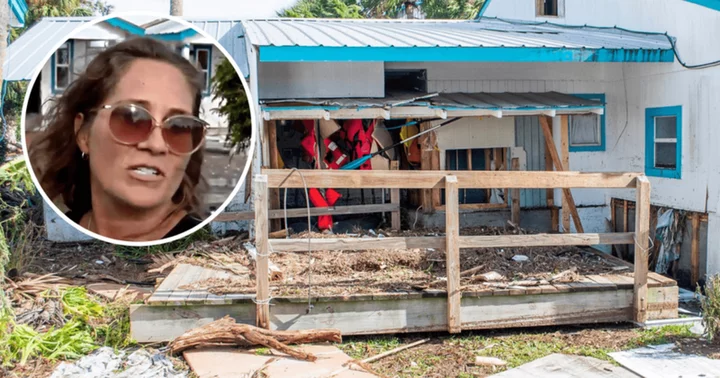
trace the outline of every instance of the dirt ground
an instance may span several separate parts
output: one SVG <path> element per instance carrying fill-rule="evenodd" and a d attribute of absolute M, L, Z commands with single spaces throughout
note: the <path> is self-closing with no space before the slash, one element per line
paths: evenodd
<path fill-rule="evenodd" d="M 654 344 L 675 343 L 681 352 L 694 353 L 720 360 L 720 345 L 712 345 L 689 333 L 686 328 L 674 326 L 653 330 L 643 330 L 623 325 L 605 325 L 585 327 L 574 326 L 478 332 L 468 332 L 455 336 L 431 334 L 400 336 L 346 338 L 342 349 L 352 357 L 362 359 L 402 345 L 429 338 L 426 343 L 390 356 L 371 364 L 375 372 L 387 377 L 485 377 L 554 353 L 562 353 L 589 356 L 613 362 L 608 353 Z M 507 366 L 474 366 L 475 356 L 493 356 L 507 362 Z"/>
<path fill-rule="evenodd" d="M 282 271 L 282 279 L 271 282 L 271 288 L 274 296 L 306 296 L 309 282 L 314 295 L 343 295 L 445 288 L 446 269 L 444 250 L 429 249 L 348 251 L 343 252 L 317 251 L 309 253 L 274 253 L 269 260 Z M 464 276 L 462 280 L 463 290 L 480 290 L 520 281 L 531 282 L 548 282 L 555 278 L 555 282 L 566 282 L 575 281 L 582 275 L 618 273 L 616 264 L 586 249 L 575 247 L 524 247 L 520 248 L 494 248 L 464 249 L 460 255 L 460 271 L 478 268 L 476 272 Z M 205 288 L 214 294 L 247 293 L 255 291 L 255 278 L 250 275 L 229 279 L 209 279 L 184 288 L 189 289 Z M 481 227 L 461 230 L 462 235 L 499 235 L 519 232 L 513 229 Z M 397 233 L 381 231 L 377 232 L 385 237 L 439 235 L 434 230 Z M 500 276 L 491 283 L 481 282 L 483 273 L 495 272 Z M 362 237 L 359 235 L 336 235 L 315 234 L 311 237 Z M 240 254 L 236 259 L 239 264 L 248 265 L 252 262 Z M 301 245 L 306 234 L 293 235 Z M 560 272 L 569 273 L 557 277 Z M 248 266 L 248 271 L 253 271 L 252 266 Z"/>

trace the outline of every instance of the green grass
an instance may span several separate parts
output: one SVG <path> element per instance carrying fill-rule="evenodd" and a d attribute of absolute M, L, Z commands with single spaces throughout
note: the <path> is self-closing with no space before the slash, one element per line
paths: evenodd
<path fill-rule="evenodd" d="M 634 348 L 651 345 L 655 345 L 668 343 L 672 341 L 672 338 L 687 338 L 694 337 L 694 335 L 690 330 L 691 326 L 687 325 L 667 325 L 662 327 L 645 329 L 641 329 L 637 331 L 638 337 L 630 341 L 628 345 L 629 348 Z"/>
<path fill-rule="evenodd" d="M 150 255 L 184 251 L 192 244 L 199 241 L 207 241 L 214 240 L 214 237 L 208 228 L 203 228 L 186 237 L 170 243 L 165 243 L 160 245 L 156 245 L 145 247 L 135 247 L 121 246 L 119 245 L 115 247 L 115 255 L 120 258 L 131 259 L 138 259 Z"/>

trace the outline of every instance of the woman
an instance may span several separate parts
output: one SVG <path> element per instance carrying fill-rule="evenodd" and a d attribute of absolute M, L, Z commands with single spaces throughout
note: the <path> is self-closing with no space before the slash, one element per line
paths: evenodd
<path fill-rule="evenodd" d="M 130 241 L 153 241 L 179 234 L 201 223 L 197 215 L 200 203 L 197 188 L 201 181 L 202 150 L 207 124 L 199 118 L 203 75 L 186 59 L 158 41 L 144 37 L 127 40 L 100 53 L 65 91 L 51 110 L 47 130 L 30 146 L 30 160 L 41 187 L 52 201 L 60 200 L 70 210 L 65 214 L 80 226 L 92 232 L 112 239 Z"/>

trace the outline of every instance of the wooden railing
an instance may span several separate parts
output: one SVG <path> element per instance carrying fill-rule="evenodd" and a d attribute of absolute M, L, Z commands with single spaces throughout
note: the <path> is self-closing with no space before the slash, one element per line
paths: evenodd
<path fill-rule="evenodd" d="M 374 239 L 358 238 L 314 238 L 309 241 L 314 250 L 349 250 L 427 248 L 446 249 L 448 329 L 451 333 L 461 332 L 460 306 L 461 302 L 459 249 L 464 248 L 528 247 L 537 246 L 635 244 L 633 306 L 633 320 L 642 324 L 647 318 L 647 288 L 650 205 L 650 182 L 641 173 L 601 173 L 534 171 L 395 171 L 287 170 L 269 169 L 254 177 L 255 223 L 256 246 L 258 250 L 257 269 L 257 326 L 269 328 L 269 292 L 268 259 L 270 250 L 278 252 L 307 252 L 308 239 L 268 239 L 269 199 L 270 189 L 285 188 L 304 188 L 303 178 L 308 187 L 329 188 L 445 189 L 446 215 L 445 236 L 431 237 L 390 237 Z M 637 203 L 635 233 L 598 233 L 477 236 L 460 236 L 458 190 L 464 188 L 552 189 L 589 188 L 635 188 Z"/>

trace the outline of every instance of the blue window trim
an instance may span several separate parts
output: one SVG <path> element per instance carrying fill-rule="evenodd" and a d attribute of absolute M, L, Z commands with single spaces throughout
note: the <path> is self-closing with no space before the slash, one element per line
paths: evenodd
<path fill-rule="evenodd" d="M 569 150 L 571 152 L 591 152 L 606 151 L 606 111 L 603 111 L 603 113 L 600 117 L 600 144 L 596 146 L 573 146 L 570 143 Z M 573 94 L 573 96 L 585 99 L 596 100 L 601 101 L 605 106 L 606 102 L 606 97 L 604 93 L 591 94 Z M 568 127 L 568 132 L 570 132 L 570 127 Z"/>
<path fill-rule="evenodd" d="M 64 89 L 60 89 L 56 88 L 56 79 L 55 75 L 56 69 L 56 53 L 53 53 L 51 59 L 51 90 L 53 94 L 63 93 Z M 74 61 L 74 40 L 68 40 L 67 42 L 69 45 L 69 72 L 71 81 L 72 81 L 72 77 Z"/>
<path fill-rule="evenodd" d="M 28 6 L 25 0 L 9 0 L 9 5 L 11 10 L 20 24 L 24 26 L 26 19 L 26 15 L 28 11 Z"/>
<path fill-rule="evenodd" d="M 145 30 L 141 27 L 140 27 L 122 19 L 118 18 L 110 18 L 105 21 L 110 25 L 135 35 L 141 36 L 145 36 Z"/>
<path fill-rule="evenodd" d="M 720 11 L 720 0 L 685 0 L 685 1 L 699 5 L 708 8 L 718 11 Z"/>
<path fill-rule="evenodd" d="M 645 122 L 646 126 L 645 131 L 645 171 L 646 175 L 666 178 L 681 179 L 682 165 L 682 106 L 669 106 L 663 107 L 646 108 L 645 115 Z M 660 116 L 676 116 L 676 141 L 677 145 L 676 152 L 676 169 L 664 169 L 655 167 L 654 154 L 654 145 L 655 127 L 654 118 Z"/>
<path fill-rule="evenodd" d="M 197 58 L 197 52 L 203 50 L 208 51 L 208 60 L 209 58 L 208 67 L 208 73 L 206 83 L 206 89 L 203 93 L 204 96 L 211 96 L 212 70 L 212 60 L 213 62 L 212 53 L 212 45 L 199 44 L 197 45 L 193 45 L 192 50 L 193 48 L 193 55 L 196 62 Z"/>
<path fill-rule="evenodd" d="M 264 62 L 368 62 L 373 61 L 396 62 L 640 62 L 671 63 L 675 61 L 673 49 L 603 49 L 527 47 L 434 47 L 430 46 L 398 47 L 393 46 L 385 47 L 311 46 L 279 46 L 265 45 L 259 47 L 259 61 Z"/>
<path fill-rule="evenodd" d="M 197 35 L 197 31 L 189 28 L 184 30 L 180 32 L 173 33 L 159 34 L 149 34 L 150 37 L 161 40 L 166 41 L 183 41 L 186 39 Z"/>

